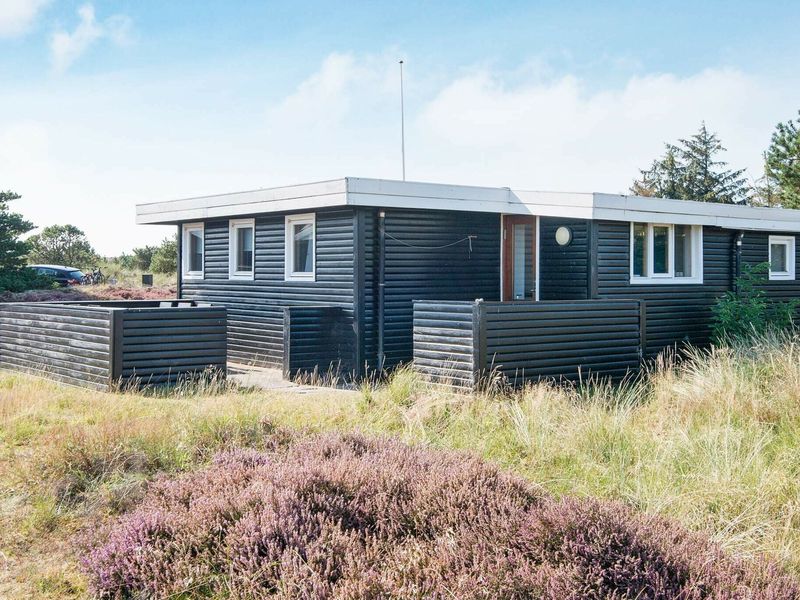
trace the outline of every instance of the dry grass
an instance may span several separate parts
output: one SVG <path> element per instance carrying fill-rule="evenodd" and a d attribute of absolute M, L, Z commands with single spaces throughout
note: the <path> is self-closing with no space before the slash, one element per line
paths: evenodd
<path fill-rule="evenodd" d="M 321 391 L 303 394 L 240 391 L 222 386 L 203 390 L 184 388 L 172 395 L 106 394 L 74 389 L 19 375 L 0 374 L 0 561 L 0 597 L 79 597 L 85 594 L 85 582 L 76 570 L 70 539 L 75 531 L 132 507 L 156 473 L 188 470 L 206 462 L 215 449 L 233 446 L 259 446 L 265 432 L 281 427 L 389 433 L 418 444 L 471 450 L 519 473 L 554 493 L 620 499 L 643 511 L 674 517 L 690 528 L 708 530 L 725 548 L 741 556 L 769 555 L 800 576 L 800 341 L 771 339 L 750 347 L 699 353 L 679 367 L 661 365 L 642 382 L 620 388 L 604 385 L 569 388 L 540 384 L 513 396 L 460 396 L 430 389 L 411 372 L 402 371 L 386 384 L 352 393 Z"/>

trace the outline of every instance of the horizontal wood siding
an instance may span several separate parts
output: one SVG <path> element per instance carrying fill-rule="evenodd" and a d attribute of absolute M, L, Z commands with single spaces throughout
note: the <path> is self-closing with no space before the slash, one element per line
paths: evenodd
<path fill-rule="evenodd" d="M 224 307 L 188 307 L 184 308 L 132 308 L 123 311 L 121 321 L 121 362 L 120 375 L 124 383 L 132 380 L 144 384 L 174 383 L 180 378 L 190 373 L 198 373 L 208 369 L 224 372 L 226 368 L 226 311 Z"/>
<path fill-rule="evenodd" d="M 500 281 L 500 214 L 390 209 L 386 211 L 385 222 L 386 229 L 384 342 L 385 364 L 387 369 L 411 360 L 413 355 L 413 300 L 473 300 L 479 298 L 490 300 L 499 299 Z M 372 274 L 367 281 L 377 280 L 378 256 L 373 252 L 371 261 L 366 263 Z M 378 237 L 377 222 L 375 218 L 373 235 Z M 367 310 L 367 315 L 375 310 L 376 301 Z M 370 360 L 375 365 L 376 355 L 370 355 Z M 470 243 L 465 240 L 469 236 L 475 236 Z"/>
<path fill-rule="evenodd" d="M 228 357 L 232 362 L 281 367 L 283 359 L 283 309 L 287 306 L 312 305 L 337 305 L 352 315 L 354 298 L 353 261 L 353 233 L 354 211 L 349 209 L 320 210 L 316 214 L 316 281 L 285 281 L 285 214 L 259 216 L 255 217 L 255 275 L 252 281 L 230 280 L 228 273 L 228 247 L 229 223 L 228 219 L 205 221 L 205 272 L 203 280 L 182 280 L 180 297 L 224 305 L 228 310 Z"/>
<path fill-rule="evenodd" d="M 517 385 L 529 381 L 545 378 L 564 378 L 574 380 L 580 377 L 601 376 L 619 378 L 639 368 L 642 324 L 640 301 L 617 301 L 589 300 L 570 302 L 540 302 L 484 303 L 481 309 L 481 320 L 485 328 L 485 356 L 483 365 L 486 370 L 499 372 L 510 382 Z"/>
<path fill-rule="evenodd" d="M 800 300 L 800 281 L 797 277 L 800 267 L 800 236 L 795 235 L 795 254 L 796 278 L 792 280 L 768 280 L 768 274 L 764 274 L 766 280 L 760 287 L 772 298 L 783 301 Z M 753 232 L 749 231 L 744 234 L 742 241 L 742 262 L 753 266 L 763 263 L 767 263 L 769 258 L 769 232 Z M 772 235 L 790 236 L 794 234 L 776 232 Z"/>
<path fill-rule="evenodd" d="M 362 306 L 363 322 L 361 332 L 363 348 L 363 360 L 369 371 L 374 371 L 377 367 L 378 341 L 377 329 L 378 275 L 377 271 L 378 249 L 377 210 L 369 208 L 358 209 L 364 213 L 363 220 L 364 230 L 362 234 L 364 255 L 362 268 L 364 269 Z"/>
<path fill-rule="evenodd" d="M 540 220 L 539 233 L 540 238 L 539 279 L 540 292 L 539 299 L 543 301 L 552 300 L 580 300 L 588 298 L 588 282 L 590 262 L 588 231 L 589 222 L 585 220 L 563 219 L 542 217 Z M 555 231 L 562 226 L 567 227 L 572 231 L 573 237 L 571 243 L 565 246 L 559 246 L 555 239 Z"/>
<path fill-rule="evenodd" d="M 333 306 L 315 307 L 296 306 L 284 308 L 284 356 L 282 361 L 285 376 L 293 377 L 299 374 L 317 373 L 323 375 L 330 373 L 348 378 L 355 370 L 355 338 L 352 313 L 341 308 Z"/>
<path fill-rule="evenodd" d="M 703 284 L 683 284 L 631 285 L 630 280 L 630 223 L 600 221 L 597 226 L 598 244 L 597 262 L 598 294 L 599 298 L 634 298 L 647 301 L 647 354 L 652 357 L 667 348 L 690 342 L 697 345 L 706 345 L 710 340 L 711 308 L 717 300 L 732 285 L 732 244 L 736 232 L 713 227 L 703 227 L 704 279 Z"/>
<path fill-rule="evenodd" d="M 474 325 L 475 302 L 457 302 L 415 301 L 413 305 L 413 362 L 415 369 L 427 376 L 431 381 L 459 387 L 473 388 L 476 384 L 476 333 Z"/>
<path fill-rule="evenodd" d="M 0 367 L 7 369 L 33 373 L 73 385 L 95 389 L 108 389 L 111 378 L 112 361 L 111 348 L 111 311 L 103 308 L 41 304 L 0 304 Z"/>

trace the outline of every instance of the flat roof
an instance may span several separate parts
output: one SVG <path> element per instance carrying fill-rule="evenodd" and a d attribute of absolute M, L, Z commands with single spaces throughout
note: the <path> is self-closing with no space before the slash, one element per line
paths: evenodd
<path fill-rule="evenodd" d="M 800 210 L 733 205 L 602 193 L 577 193 L 522 190 L 500 187 L 485 187 L 365 178 L 346 177 L 327 181 L 142 204 L 136 206 L 136 223 L 141 224 L 172 224 L 210 219 L 349 206 L 445 210 L 619 221 L 631 221 L 718 226 L 731 229 L 800 232 Z"/>

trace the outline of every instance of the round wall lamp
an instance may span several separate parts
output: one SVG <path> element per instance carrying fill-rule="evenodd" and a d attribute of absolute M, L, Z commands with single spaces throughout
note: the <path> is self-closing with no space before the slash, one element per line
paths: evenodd
<path fill-rule="evenodd" d="M 565 246 L 570 244 L 573 236 L 570 228 L 563 226 L 561 226 L 556 229 L 555 234 L 555 240 L 559 246 Z"/>

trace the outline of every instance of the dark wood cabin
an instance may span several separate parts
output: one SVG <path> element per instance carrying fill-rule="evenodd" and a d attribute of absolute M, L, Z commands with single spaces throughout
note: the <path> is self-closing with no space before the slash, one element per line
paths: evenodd
<path fill-rule="evenodd" d="M 648 357 L 685 342 L 701 345 L 709 341 L 711 306 L 733 283 L 745 264 L 771 263 L 765 290 L 773 298 L 800 298 L 800 284 L 796 276 L 800 211 L 591 193 L 555 193 L 356 178 L 138 205 L 137 223 L 177 225 L 179 244 L 179 298 L 224 305 L 228 315 L 228 359 L 235 363 L 282 368 L 287 374 L 316 368 L 323 371 L 333 364 L 354 375 L 407 362 L 414 356 L 414 301 L 525 303 L 551 303 L 554 312 L 562 304 L 583 307 L 585 301 L 637 300 L 644 306 L 637 326 L 641 341 L 637 352 Z M 563 322 L 526 322 L 507 323 L 503 335 L 519 349 L 514 359 L 525 365 L 525 345 L 518 339 L 536 332 L 552 357 L 565 356 L 546 373 L 568 375 L 585 363 L 586 335 L 598 355 L 614 347 L 614 324 L 629 318 L 608 309 L 591 318 L 592 331 L 570 329 L 568 311 Z M 438 343 L 434 319 L 419 343 L 446 349 L 450 338 L 446 326 Z M 536 376 L 535 364 L 527 372 Z"/>

